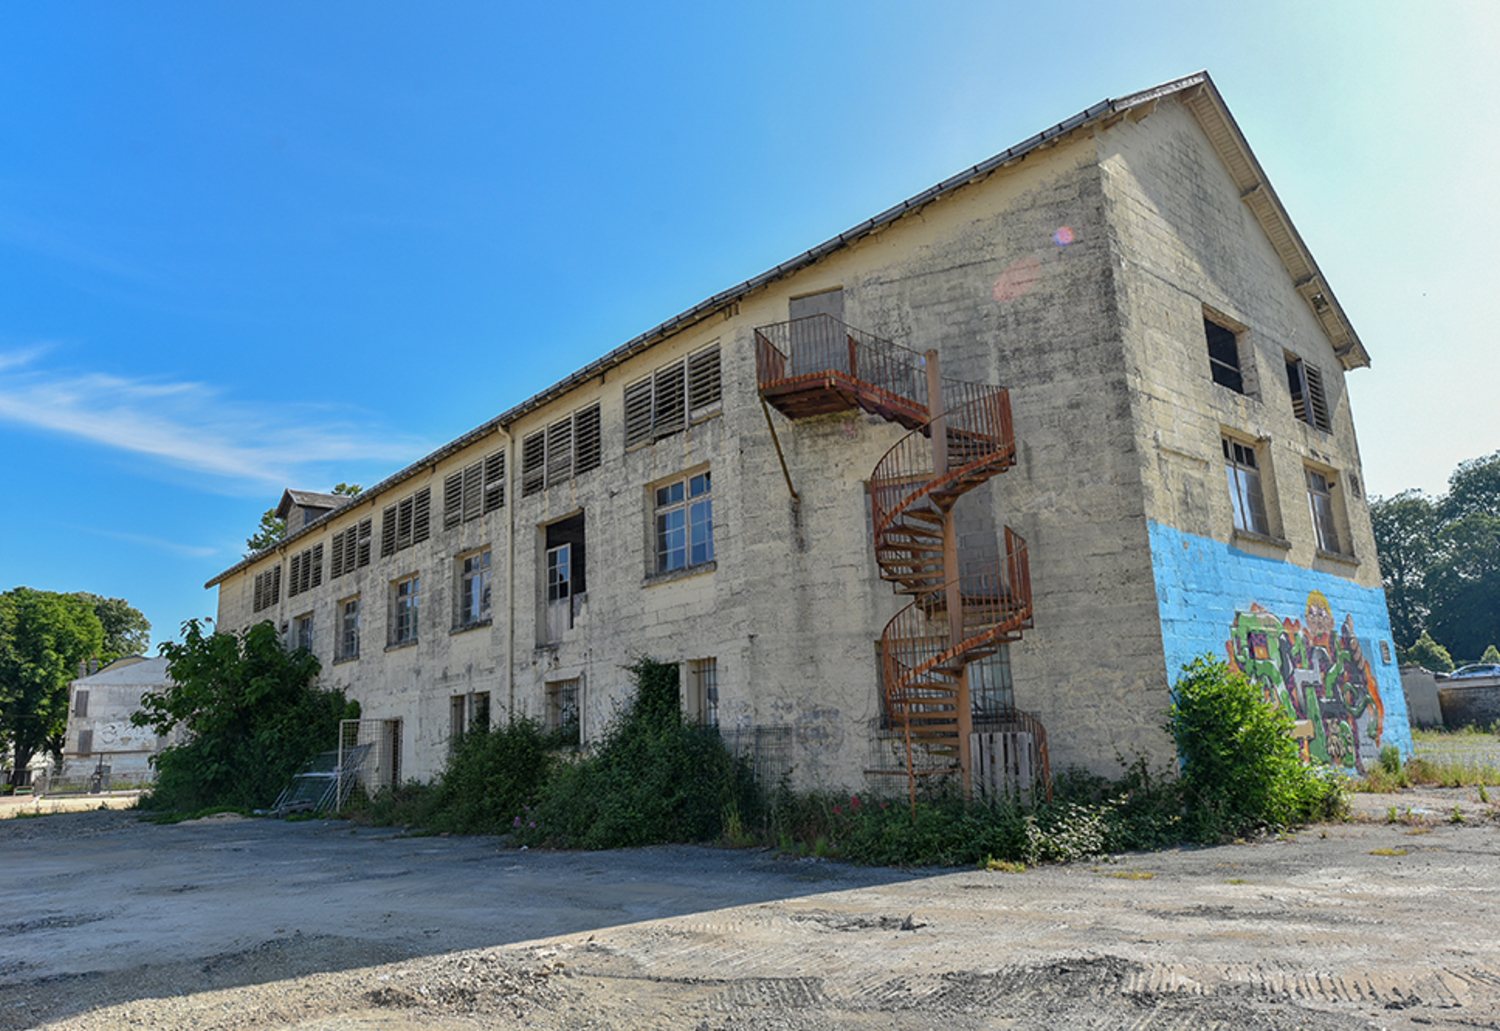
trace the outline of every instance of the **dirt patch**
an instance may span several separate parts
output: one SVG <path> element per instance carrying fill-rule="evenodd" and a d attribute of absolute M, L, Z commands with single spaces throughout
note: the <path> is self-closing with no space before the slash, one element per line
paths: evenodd
<path fill-rule="evenodd" d="M 103 813 L 25 821 L 0 827 L 0 857 L 28 883 L 0 888 L 0 1028 L 447 1029 L 486 1027 L 739 1029 L 1080 1027 L 1367 1028 L 1488 1027 L 1500 1022 L 1500 948 L 1493 930 L 1500 893 L 1500 829 L 1472 790 L 1356 797 L 1361 819 L 1242 844 L 1173 850 L 1013 873 L 873 870 L 701 848 L 658 848 L 594 854 L 511 851 L 488 839 L 402 839 L 341 824 L 261 821 L 155 828 Z"/>

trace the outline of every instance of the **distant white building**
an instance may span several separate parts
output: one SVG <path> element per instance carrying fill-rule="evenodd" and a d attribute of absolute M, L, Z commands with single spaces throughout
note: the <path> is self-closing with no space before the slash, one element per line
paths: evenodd
<path fill-rule="evenodd" d="M 144 693 L 159 690 L 168 685 L 167 658 L 126 657 L 118 660 L 98 672 L 72 681 L 70 688 L 69 715 L 62 775 L 77 777 L 102 769 L 116 786 L 152 778 L 149 759 L 175 740 L 175 735 L 160 738 L 148 727 L 135 727 L 129 719 L 139 708 Z"/>

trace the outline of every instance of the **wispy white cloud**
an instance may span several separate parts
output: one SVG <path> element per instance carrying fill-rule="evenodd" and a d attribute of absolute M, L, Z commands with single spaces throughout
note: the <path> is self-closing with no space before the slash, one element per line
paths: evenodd
<path fill-rule="evenodd" d="M 328 409 L 238 403 L 213 385 L 35 368 L 44 348 L 0 352 L 0 420 L 86 440 L 110 449 L 139 454 L 183 470 L 280 489 L 330 465 L 360 461 L 403 463 L 424 453 L 431 448 L 410 438 L 394 436 L 380 426 L 363 426 L 333 416 Z"/>
<path fill-rule="evenodd" d="M 215 547 L 191 545 L 141 535 L 91 527 L 74 527 L 79 531 L 128 543 L 136 544 L 192 558 L 206 558 L 219 553 L 221 549 Z"/>

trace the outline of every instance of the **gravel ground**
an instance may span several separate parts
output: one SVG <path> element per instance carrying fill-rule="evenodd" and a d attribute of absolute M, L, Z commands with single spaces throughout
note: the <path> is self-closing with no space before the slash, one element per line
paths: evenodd
<path fill-rule="evenodd" d="M 1365 818 L 1256 842 L 1137 855 L 1010 874 L 970 871 L 894 871 L 686 846 L 588 854 L 514 851 L 482 838 L 404 838 L 338 823 L 219 820 L 164 828 L 140 823 L 129 813 L 93 812 L 0 822 L 0 860 L 10 876 L 0 891 L 0 1028 L 451 1029 L 486 1027 L 755 1029 L 894 1028 L 1359 1028 L 1500 1027 L 1500 827 L 1493 808 L 1467 790 L 1356 797 Z"/>

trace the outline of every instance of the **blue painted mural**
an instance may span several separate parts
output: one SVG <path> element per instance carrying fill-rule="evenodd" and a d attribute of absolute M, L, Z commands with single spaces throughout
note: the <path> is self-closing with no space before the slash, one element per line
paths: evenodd
<path fill-rule="evenodd" d="M 1222 658 L 1249 676 L 1294 720 L 1311 722 L 1312 737 L 1303 745 L 1307 754 L 1349 773 L 1363 772 L 1376 762 L 1380 747 L 1390 742 L 1408 756 L 1413 745 L 1397 666 L 1389 660 L 1390 625 L 1383 590 L 1363 587 L 1340 577 L 1244 552 L 1225 543 L 1150 523 L 1153 565 L 1168 675 L 1174 680 L 1183 665 L 1201 654 Z"/>

